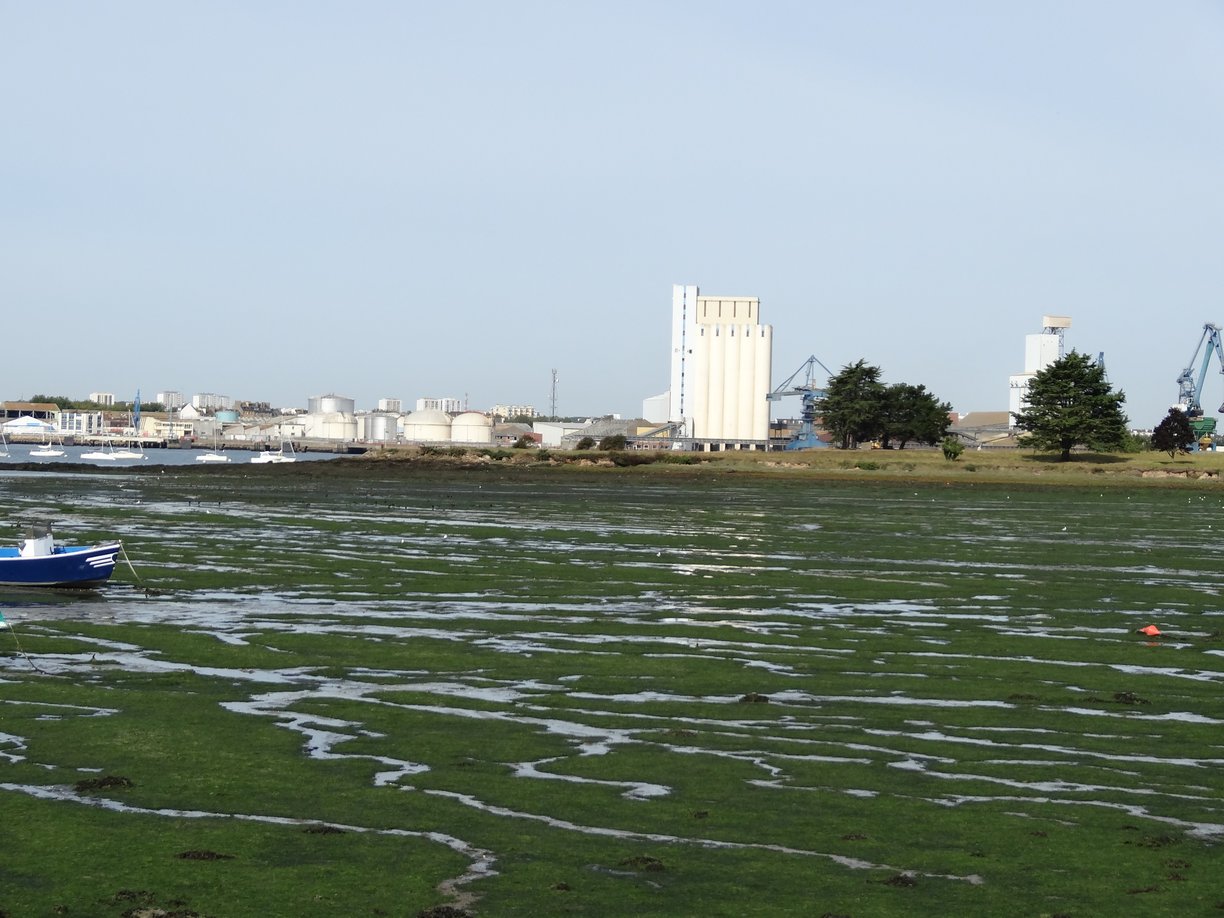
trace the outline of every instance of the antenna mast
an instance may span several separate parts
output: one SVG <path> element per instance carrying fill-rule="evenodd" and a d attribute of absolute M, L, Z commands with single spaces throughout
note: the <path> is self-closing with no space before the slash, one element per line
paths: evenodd
<path fill-rule="evenodd" d="M 551 370 L 551 388 L 550 411 L 550 417 L 555 419 L 557 415 L 556 401 L 557 397 L 557 388 L 558 372 L 555 368 Z"/>

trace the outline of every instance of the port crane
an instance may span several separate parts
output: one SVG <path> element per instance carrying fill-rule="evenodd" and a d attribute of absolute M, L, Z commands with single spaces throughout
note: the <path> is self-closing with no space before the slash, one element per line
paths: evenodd
<path fill-rule="evenodd" d="M 1220 367 L 1220 372 L 1224 375 L 1224 341 L 1221 336 L 1221 327 L 1207 322 L 1190 361 L 1177 378 L 1178 388 L 1178 407 L 1185 412 L 1197 437 L 1214 434 L 1216 419 L 1204 417 L 1201 400 L 1204 383 L 1212 354 L 1216 354 Z M 1218 411 L 1224 412 L 1223 404 Z"/>
<path fill-rule="evenodd" d="M 784 450 L 795 450 L 828 446 L 815 435 L 815 423 L 817 416 L 816 403 L 826 395 L 825 387 L 815 383 L 815 369 L 818 365 L 828 377 L 834 375 L 816 356 L 810 356 L 795 372 L 766 396 L 769 401 L 778 401 L 787 396 L 799 395 L 802 401 L 801 422 L 798 434 L 785 444 Z"/>

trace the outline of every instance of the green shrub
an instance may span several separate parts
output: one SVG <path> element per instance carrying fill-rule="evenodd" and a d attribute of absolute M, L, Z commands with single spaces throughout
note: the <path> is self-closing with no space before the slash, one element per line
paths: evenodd
<path fill-rule="evenodd" d="M 628 441 L 624 434 L 615 434 L 604 437 L 600 442 L 598 448 L 602 451 L 624 450 Z"/>

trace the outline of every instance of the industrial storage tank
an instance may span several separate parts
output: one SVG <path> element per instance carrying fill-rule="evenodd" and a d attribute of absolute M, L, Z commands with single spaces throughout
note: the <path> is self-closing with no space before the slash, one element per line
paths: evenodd
<path fill-rule="evenodd" d="M 309 414 L 302 417 L 303 427 L 303 436 L 311 438 L 317 438 L 348 442 L 357 439 L 357 421 L 353 415 L 339 412 L 329 412 L 320 414 Z"/>
<path fill-rule="evenodd" d="M 442 411 L 435 409 L 422 409 L 411 413 L 404 419 L 404 436 L 406 440 L 417 442 L 449 442 L 451 438 L 451 419 L 449 415 Z"/>
<path fill-rule="evenodd" d="M 308 414 L 316 414 L 343 413 L 352 415 L 356 412 L 354 399 L 332 394 L 312 397 L 308 400 Z"/>
<path fill-rule="evenodd" d="M 451 425 L 451 440 L 456 443 L 487 445 L 493 443 L 493 424 L 491 419 L 478 412 L 465 412 L 455 417 Z"/>
<path fill-rule="evenodd" d="M 361 437 L 365 441 L 384 442 L 394 441 L 398 436 L 399 415 L 392 413 L 369 413 L 361 417 L 362 424 Z"/>

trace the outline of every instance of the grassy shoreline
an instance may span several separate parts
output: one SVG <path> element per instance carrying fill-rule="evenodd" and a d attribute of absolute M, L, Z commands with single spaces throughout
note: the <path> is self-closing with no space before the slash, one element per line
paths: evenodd
<path fill-rule="evenodd" d="M 1111 454 L 1077 453 L 1066 463 L 1051 455 L 1000 449 L 967 451 L 958 461 L 950 462 L 936 449 L 842 451 L 831 449 L 796 452 L 738 452 L 704 453 L 635 452 L 611 453 L 544 450 L 488 450 L 389 448 L 327 464 L 351 469 L 500 469 L 704 477 L 731 474 L 786 479 L 881 481 L 960 483 L 1023 483 L 1062 485 L 1120 484 L 1125 486 L 1214 485 L 1224 480 L 1224 453 L 1198 453 L 1171 458 L 1165 453 Z"/>

